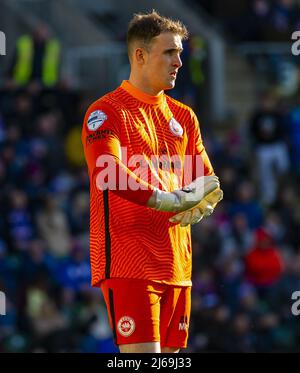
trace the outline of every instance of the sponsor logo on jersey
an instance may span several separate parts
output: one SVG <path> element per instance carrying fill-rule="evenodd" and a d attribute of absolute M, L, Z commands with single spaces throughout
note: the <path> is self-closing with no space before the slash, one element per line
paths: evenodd
<path fill-rule="evenodd" d="M 180 319 L 179 326 L 179 330 L 188 330 L 189 326 L 188 320 L 187 316 L 182 316 Z"/>
<path fill-rule="evenodd" d="M 169 121 L 169 126 L 171 131 L 174 135 L 178 137 L 182 137 L 183 133 L 183 129 L 179 122 L 176 121 L 175 118 L 171 118 L 170 123 Z"/>
<path fill-rule="evenodd" d="M 134 332 L 135 328 L 135 323 L 133 319 L 131 317 L 127 316 L 123 316 L 118 322 L 117 327 L 120 334 L 125 337 L 128 337 Z"/>
<path fill-rule="evenodd" d="M 108 129 L 105 129 L 101 130 L 96 130 L 96 132 L 89 134 L 86 138 L 86 145 L 89 145 L 93 143 L 98 140 L 102 139 L 106 139 L 109 136 L 113 135 L 113 131 L 112 131 Z"/>
<path fill-rule="evenodd" d="M 104 122 L 107 118 L 107 116 L 104 112 L 100 110 L 95 110 L 97 111 L 93 111 L 89 116 L 87 122 L 87 126 L 89 130 L 94 131 L 98 129 Z"/>

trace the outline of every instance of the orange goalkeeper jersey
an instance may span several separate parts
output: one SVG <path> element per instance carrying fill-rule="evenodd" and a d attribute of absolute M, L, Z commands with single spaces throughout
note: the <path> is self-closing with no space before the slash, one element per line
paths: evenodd
<path fill-rule="evenodd" d="M 170 213 L 160 212 L 147 207 L 147 202 L 155 187 L 170 192 L 188 183 L 197 176 L 213 174 L 213 170 L 202 142 L 197 118 L 190 108 L 162 93 L 156 96 L 151 96 L 142 92 L 127 81 L 123 81 L 120 87 L 102 97 L 90 106 L 85 116 L 82 133 L 82 140 L 90 178 L 90 255 L 92 274 L 92 285 L 97 286 L 104 278 L 127 278 L 153 280 L 162 283 L 185 286 L 191 286 L 191 238 L 190 227 L 183 227 L 169 222 Z"/>

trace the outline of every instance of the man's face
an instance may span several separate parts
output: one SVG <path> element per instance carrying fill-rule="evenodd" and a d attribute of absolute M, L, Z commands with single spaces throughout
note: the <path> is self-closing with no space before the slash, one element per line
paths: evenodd
<path fill-rule="evenodd" d="M 156 94 L 163 90 L 166 90 L 174 88 L 177 73 L 182 64 L 180 57 L 182 50 L 181 36 L 168 32 L 161 34 L 153 39 L 149 51 L 145 53 L 145 59 L 143 67 L 143 73 L 153 94 Z"/>

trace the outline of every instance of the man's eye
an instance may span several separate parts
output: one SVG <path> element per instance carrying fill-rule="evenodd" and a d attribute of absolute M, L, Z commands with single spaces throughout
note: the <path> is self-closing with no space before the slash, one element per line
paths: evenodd
<path fill-rule="evenodd" d="M 177 50 L 169 50 L 165 52 L 166 54 L 171 55 L 177 54 L 179 57 L 182 53 L 182 51 L 178 52 Z"/>

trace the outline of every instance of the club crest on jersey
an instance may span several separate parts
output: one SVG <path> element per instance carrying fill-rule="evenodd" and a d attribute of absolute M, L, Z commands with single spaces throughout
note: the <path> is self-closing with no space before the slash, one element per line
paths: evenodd
<path fill-rule="evenodd" d="M 104 112 L 100 110 L 95 110 L 97 111 L 93 111 L 89 116 L 87 122 L 87 126 L 89 130 L 94 131 L 98 129 L 104 122 L 107 118 L 107 116 Z"/>
<path fill-rule="evenodd" d="M 175 118 L 171 118 L 170 123 L 169 121 L 169 126 L 171 131 L 175 136 L 180 137 L 183 135 L 183 129 L 179 122 L 176 121 Z"/>
<path fill-rule="evenodd" d="M 128 337 L 134 332 L 135 328 L 135 323 L 133 319 L 131 317 L 127 316 L 123 316 L 118 322 L 117 327 L 120 334 L 125 337 Z"/>

